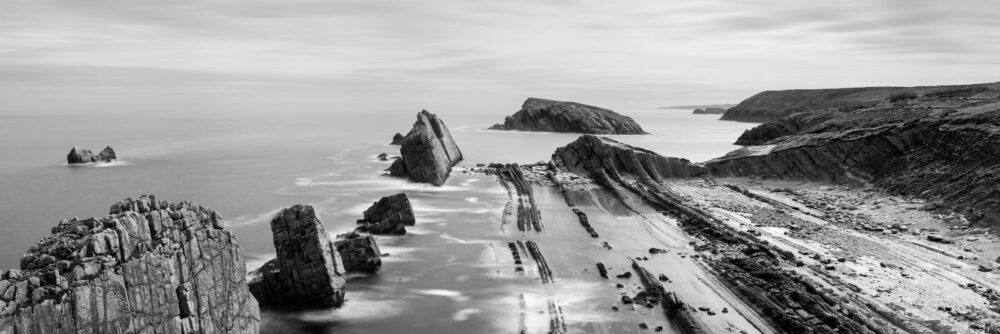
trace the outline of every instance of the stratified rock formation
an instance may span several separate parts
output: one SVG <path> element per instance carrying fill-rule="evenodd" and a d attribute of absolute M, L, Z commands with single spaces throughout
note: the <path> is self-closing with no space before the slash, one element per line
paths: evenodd
<path fill-rule="evenodd" d="M 338 240 L 334 242 L 334 247 L 341 257 L 345 270 L 349 272 L 374 272 L 378 271 L 382 264 L 381 257 L 381 253 L 374 238 L 369 235 L 362 235 L 355 232 L 352 232 L 338 236 Z"/>
<path fill-rule="evenodd" d="M 339 253 L 335 251 L 326 230 L 316 215 L 313 207 L 308 205 L 296 205 L 277 213 L 270 223 L 277 257 L 269 261 L 259 269 L 251 273 L 250 290 L 263 307 L 290 309 L 338 307 L 343 303 L 345 292 L 344 268 Z"/>
<path fill-rule="evenodd" d="M 633 119 L 610 110 L 572 102 L 566 102 L 534 98 L 528 98 L 523 104 L 521 109 L 512 115 L 505 118 L 504 122 L 489 128 L 493 130 L 510 130 L 567 133 L 641 135 L 646 133 Z"/>
<path fill-rule="evenodd" d="M 67 162 L 70 164 L 80 164 L 98 162 L 110 162 L 117 159 L 116 152 L 109 146 L 96 155 L 92 153 L 92 151 L 84 149 L 80 149 L 77 147 L 73 147 L 67 156 Z"/>
<path fill-rule="evenodd" d="M 691 113 L 696 114 L 723 114 L 728 110 L 721 108 L 710 107 L 706 108 L 703 108 L 705 109 L 699 108 L 696 109 Z"/>
<path fill-rule="evenodd" d="M 391 234 L 400 235 L 406 233 L 405 226 L 411 226 L 415 225 L 415 218 L 412 207 L 408 198 L 405 193 L 400 193 L 395 195 L 387 196 L 382 198 L 364 211 L 363 218 L 357 221 L 359 225 L 358 231 L 376 234 Z"/>
<path fill-rule="evenodd" d="M 0 333 L 258 333 L 260 319 L 258 304 L 248 291 L 245 278 L 246 269 L 243 252 L 233 234 L 224 229 L 218 212 L 187 202 L 172 203 L 157 200 L 152 196 L 143 196 L 138 199 L 128 199 L 112 205 L 109 216 L 60 222 L 52 231 L 21 258 L 21 269 L 5 270 L 0 281 Z"/>
<path fill-rule="evenodd" d="M 553 161 L 558 165 L 563 166 L 568 170 L 581 175 L 590 175 L 599 181 L 608 179 L 621 180 L 622 173 L 632 175 L 644 183 L 650 183 L 668 178 L 696 177 L 708 173 L 708 169 L 704 166 L 692 163 L 685 159 L 661 156 L 651 151 L 635 147 L 607 138 L 590 135 L 584 135 L 566 146 L 558 148 L 553 155 Z"/>
<path fill-rule="evenodd" d="M 889 102 L 903 101 L 916 96 L 942 91 L 957 90 L 980 87 L 985 87 L 996 84 L 980 85 L 946 86 L 906 87 L 874 87 L 852 88 L 822 89 L 808 89 L 773 91 L 767 91 L 759 93 L 745 100 L 728 110 L 720 119 L 725 120 L 752 122 L 772 122 L 799 112 L 808 112 L 822 110 L 831 110 L 843 112 L 872 107 Z"/>
<path fill-rule="evenodd" d="M 749 146 L 707 163 L 714 176 L 758 176 L 786 179 L 799 179 L 858 184 L 870 183 L 894 193 L 937 201 L 964 212 L 967 217 L 992 224 L 1000 221 L 1000 200 L 995 185 L 1000 183 L 1000 118 L 1000 84 L 922 88 L 921 94 L 889 98 L 875 106 L 836 114 L 818 124 L 793 127 L 774 134 L 762 134 L 756 139 L 747 138 L 747 142 L 758 143 L 762 140 L 768 140 L 764 146 Z M 774 129 L 798 122 L 796 115 L 773 124 Z"/>
<path fill-rule="evenodd" d="M 412 181 L 440 186 L 444 184 L 453 166 L 462 160 L 462 154 L 451 135 L 446 125 L 434 114 L 424 110 L 417 114 L 417 120 L 408 134 L 403 138 L 400 149 L 401 158 L 396 159 L 388 170 L 392 176 L 406 176 Z"/>

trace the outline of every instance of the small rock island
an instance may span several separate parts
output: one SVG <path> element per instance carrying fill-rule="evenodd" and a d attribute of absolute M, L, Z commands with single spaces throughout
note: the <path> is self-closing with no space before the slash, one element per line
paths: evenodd
<path fill-rule="evenodd" d="M 400 142 L 400 151 L 401 157 L 396 159 L 388 169 L 390 176 L 404 176 L 415 182 L 432 184 L 439 187 L 444 184 L 453 166 L 463 159 L 461 152 L 443 121 L 434 114 L 424 110 L 417 114 L 417 120 L 410 131 Z"/>
<path fill-rule="evenodd" d="M 625 116 L 608 109 L 572 102 L 567 102 L 535 98 L 528 98 L 523 104 L 521 109 L 512 115 L 506 117 L 504 121 L 489 128 L 493 130 L 507 130 L 545 132 L 617 135 L 637 135 L 648 134 L 631 117 Z"/>
<path fill-rule="evenodd" d="M 80 149 L 77 147 L 73 147 L 67 156 L 67 164 L 82 164 L 100 162 L 110 162 L 117 159 L 115 151 L 109 146 L 96 155 L 90 150 L 84 149 Z"/>

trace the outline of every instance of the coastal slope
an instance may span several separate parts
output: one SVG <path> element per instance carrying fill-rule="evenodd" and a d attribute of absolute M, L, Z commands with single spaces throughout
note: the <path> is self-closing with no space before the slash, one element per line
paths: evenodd
<path fill-rule="evenodd" d="M 573 102 L 567 102 L 535 98 L 528 98 L 523 104 L 521 109 L 512 115 L 506 117 L 504 121 L 489 128 L 493 130 L 509 130 L 566 133 L 639 135 L 647 133 L 631 118 L 606 109 Z"/>
<path fill-rule="evenodd" d="M 1000 94 L 993 84 L 980 85 L 940 87 L 923 91 L 895 101 L 884 100 L 873 106 L 829 114 L 824 111 L 813 111 L 806 115 L 825 119 L 805 126 L 766 136 L 771 138 L 761 145 L 748 146 L 706 163 L 714 176 L 754 176 L 781 179 L 809 180 L 851 184 L 872 184 L 897 195 L 921 197 L 963 214 L 971 220 L 990 226 L 1000 224 L 1000 198 L 995 187 L 1000 181 Z M 795 115 L 770 125 L 796 124 L 803 115 Z M 761 143 L 759 139 L 748 142 Z"/>

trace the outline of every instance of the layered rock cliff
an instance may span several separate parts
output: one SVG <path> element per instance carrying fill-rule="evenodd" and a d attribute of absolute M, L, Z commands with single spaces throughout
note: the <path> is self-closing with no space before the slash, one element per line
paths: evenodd
<path fill-rule="evenodd" d="M 995 224 L 1000 221 L 1000 193 L 994 185 L 1000 184 L 1000 92 L 989 85 L 978 85 L 936 89 L 872 107 L 838 113 L 833 117 L 820 123 L 770 139 L 767 145 L 747 147 L 706 163 L 715 176 L 758 176 L 789 179 L 802 179 L 862 184 L 870 183 L 895 193 L 940 201 L 985 223 Z"/>
<path fill-rule="evenodd" d="M 269 261 L 259 269 L 251 273 L 252 278 L 249 284 L 249 289 L 261 304 L 266 307 L 290 309 L 339 307 L 343 302 L 345 293 L 344 267 L 339 253 L 335 249 L 325 228 L 316 215 L 313 207 L 308 205 L 295 205 L 276 214 L 270 223 L 277 257 Z"/>
<path fill-rule="evenodd" d="M 992 88 L 996 89 L 998 84 L 940 86 L 908 87 L 874 87 L 852 88 L 822 89 L 804 89 L 761 92 L 745 100 L 728 110 L 720 119 L 725 120 L 752 122 L 772 122 L 799 112 L 808 112 L 826 109 L 840 111 L 848 111 L 872 107 L 889 102 L 897 102 L 892 100 L 906 99 L 912 96 L 967 89 Z"/>
<path fill-rule="evenodd" d="M 244 255 L 234 235 L 224 228 L 219 212 L 188 202 L 171 203 L 157 200 L 151 195 L 115 203 L 106 217 L 61 221 L 51 232 L 22 257 L 21 268 L 4 271 L 0 284 L 0 333 L 258 333 L 260 319 L 258 304 L 246 288 Z"/>
<path fill-rule="evenodd" d="M 558 148 L 553 155 L 552 160 L 570 171 L 583 175 L 591 175 L 599 179 L 610 178 L 616 180 L 621 180 L 623 174 L 627 174 L 644 183 L 650 183 L 659 181 L 665 178 L 696 177 L 708 173 L 708 169 L 704 166 L 692 163 L 685 159 L 661 156 L 651 151 L 631 146 L 608 138 L 589 135 L 584 135 L 566 146 Z"/>
<path fill-rule="evenodd" d="M 607 109 L 571 102 L 566 102 L 534 98 L 528 98 L 523 104 L 521 109 L 512 115 L 505 118 L 504 122 L 489 128 L 493 130 L 508 130 L 593 134 L 617 134 L 630 135 L 647 134 L 644 130 L 631 118 Z"/>
<path fill-rule="evenodd" d="M 389 170 L 391 176 L 404 176 L 415 182 L 428 183 L 439 186 L 444 184 L 453 166 L 463 159 L 462 154 L 443 121 L 434 114 L 424 110 L 417 114 L 417 120 L 407 135 L 403 138 L 400 149 L 401 157 L 394 161 Z"/>
<path fill-rule="evenodd" d="M 108 162 L 118 159 L 115 152 L 109 145 L 99 153 L 95 155 L 92 151 L 84 149 L 80 149 L 77 147 L 73 147 L 67 156 L 67 163 L 72 164 L 80 164 L 98 162 Z"/>

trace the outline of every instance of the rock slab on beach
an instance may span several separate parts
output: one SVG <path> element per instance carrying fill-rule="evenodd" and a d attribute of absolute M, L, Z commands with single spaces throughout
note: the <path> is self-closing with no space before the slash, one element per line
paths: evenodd
<path fill-rule="evenodd" d="M 667 178 L 675 178 L 696 177 L 708 173 L 708 167 L 692 163 L 686 159 L 661 156 L 654 152 L 641 148 L 631 146 L 608 138 L 589 135 L 584 135 L 568 145 L 558 148 L 553 155 L 553 161 L 560 165 L 564 165 L 567 170 L 583 175 L 590 175 L 599 180 L 610 178 L 614 180 L 621 180 L 623 175 L 628 175 L 648 184 Z"/>
<path fill-rule="evenodd" d="M 244 254 L 233 234 L 224 228 L 220 216 L 216 211 L 188 202 L 157 201 L 154 196 L 143 196 L 138 199 L 128 199 L 112 205 L 109 216 L 62 221 L 52 229 L 52 233 L 27 251 L 21 260 L 21 268 L 3 271 L 1 284 L 0 333 L 255 333 L 259 331 L 260 316 L 258 304 L 247 289 Z"/>
<path fill-rule="evenodd" d="M 110 162 L 117 159 L 115 151 L 109 146 L 96 155 L 92 151 L 85 149 L 81 149 L 77 147 L 73 147 L 67 156 L 67 164 L 81 164 L 99 162 Z"/>
<path fill-rule="evenodd" d="M 344 267 L 338 252 L 334 251 L 332 244 L 326 230 L 316 215 L 313 207 L 308 205 L 296 205 L 278 212 L 270 223 L 277 257 L 269 261 L 251 274 L 250 290 L 263 307 L 287 309 L 326 308 L 340 306 L 344 300 L 345 290 Z"/>
<path fill-rule="evenodd" d="M 383 197 L 363 212 L 363 218 L 357 221 L 360 226 L 356 229 L 359 231 L 375 234 L 391 234 L 400 235 L 406 233 L 405 226 L 411 226 L 415 225 L 415 218 L 411 204 L 405 193 L 401 193 Z"/>
<path fill-rule="evenodd" d="M 504 121 L 489 128 L 493 130 L 508 130 L 548 132 L 594 134 L 610 134 L 633 135 L 647 134 L 633 119 L 610 110 L 574 102 L 567 102 L 534 98 L 528 98 L 523 104 L 521 109 L 512 115 L 506 117 Z"/>
<path fill-rule="evenodd" d="M 455 164 L 462 160 L 462 154 L 443 121 L 434 114 L 424 110 L 417 114 L 417 120 L 408 134 L 403 138 L 400 149 L 401 157 L 395 160 L 388 170 L 392 176 L 404 176 L 415 182 L 428 183 L 437 186 L 443 185 Z"/>

